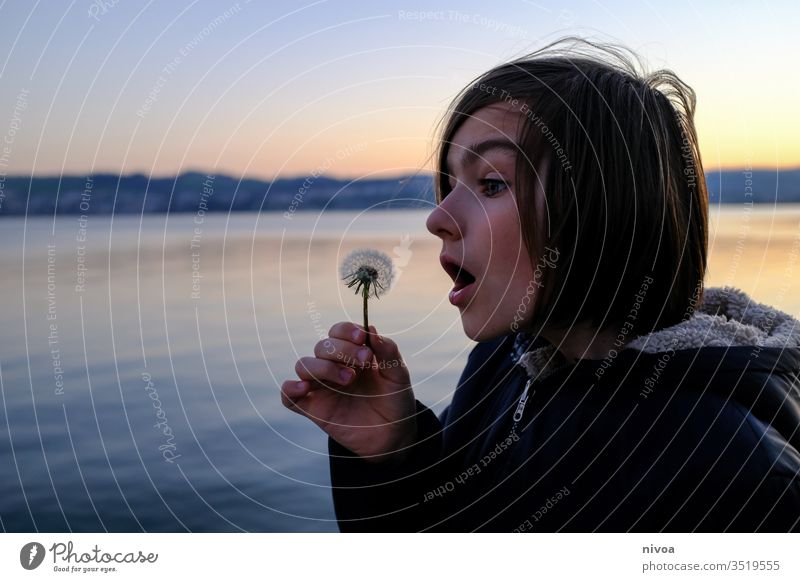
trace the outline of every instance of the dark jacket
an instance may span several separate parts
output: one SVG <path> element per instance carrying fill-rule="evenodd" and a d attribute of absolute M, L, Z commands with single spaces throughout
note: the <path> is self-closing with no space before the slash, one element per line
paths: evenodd
<path fill-rule="evenodd" d="M 637 338 L 602 360 L 582 360 L 570 365 L 544 340 L 513 334 L 475 345 L 452 400 L 440 418 L 417 400 L 419 438 L 403 463 L 369 464 L 329 437 L 330 466 L 335 508 L 340 531 L 519 531 L 626 532 L 692 531 L 783 532 L 800 530 L 800 325 L 793 317 L 752 301 L 741 290 L 707 288 L 702 306 L 676 326 Z M 519 400 L 529 380 L 527 398 L 522 407 Z M 513 414 L 521 412 L 515 427 Z"/>

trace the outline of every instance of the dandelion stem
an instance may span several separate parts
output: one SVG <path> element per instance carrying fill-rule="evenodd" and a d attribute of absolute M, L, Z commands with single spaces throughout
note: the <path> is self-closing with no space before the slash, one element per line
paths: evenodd
<path fill-rule="evenodd" d="M 366 338 L 365 345 L 371 349 L 370 334 L 368 320 L 368 285 L 365 285 L 363 295 L 363 311 L 364 327 L 366 334 Z"/>

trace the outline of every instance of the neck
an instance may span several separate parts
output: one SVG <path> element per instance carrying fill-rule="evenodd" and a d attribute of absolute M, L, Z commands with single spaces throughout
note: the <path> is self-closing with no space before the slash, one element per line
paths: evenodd
<path fill-rule="evenodd" d="M 584 323 L 575 325 L 568 329 L 545 328 L 541 331 L 541 335 L 556 348 L 569 363 L 574 363 L 582 359 L 592 359 L 601 360 L 607 356 L 612 349 L 621 350 L 621 346 L 615 344 L 617 337 L 617 328 L 613 326 L 608 327 L 603 330 L 599 330 Z"/>

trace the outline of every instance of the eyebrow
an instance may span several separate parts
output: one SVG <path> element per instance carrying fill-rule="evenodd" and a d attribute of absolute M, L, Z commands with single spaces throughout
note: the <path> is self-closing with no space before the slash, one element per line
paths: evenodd
<path fill-rule="evenodd" d="M 482 155 L 491 150 L 504 150 L 515 154 L 521 149 L 519 144 L 507 139 L 495 138 L 479 142 L 474 144 L 464 151 L 461 157 L 460 166 L 462 169 L 474 163 L 480 159 Z M 450 172 L 450 164 L 445 160 L 445 171 L 449 176 Z"/>

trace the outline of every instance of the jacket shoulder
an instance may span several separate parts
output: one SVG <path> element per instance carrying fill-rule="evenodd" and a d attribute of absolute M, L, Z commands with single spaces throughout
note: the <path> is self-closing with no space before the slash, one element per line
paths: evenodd
<path fill-rule="evenodd" d="M 513 364 L 510 355 L 513 342 L 513 336 L 502 336 L 493 339 L 478 343 L 473 347 L 468 356 L 467 362 L 460 376 L 454 396 L 453 402 L 457 405 L 472 398 L 475 391 L 484 392 L 497 376 Z"/>

